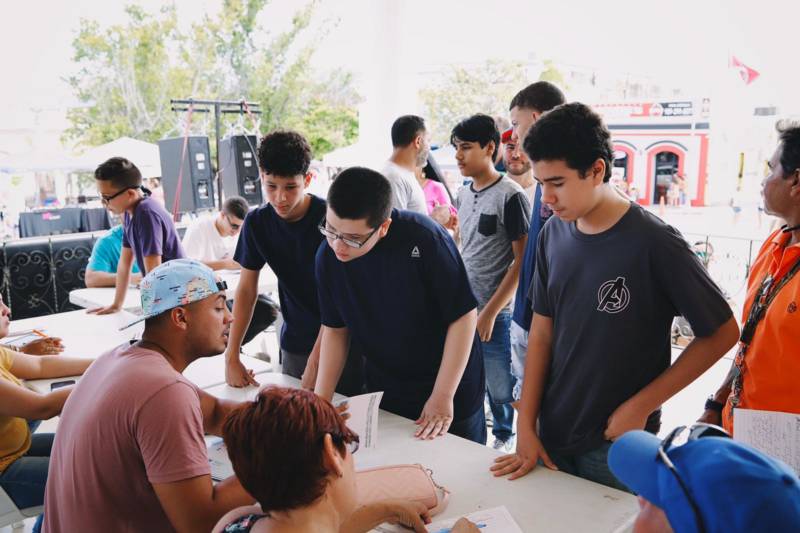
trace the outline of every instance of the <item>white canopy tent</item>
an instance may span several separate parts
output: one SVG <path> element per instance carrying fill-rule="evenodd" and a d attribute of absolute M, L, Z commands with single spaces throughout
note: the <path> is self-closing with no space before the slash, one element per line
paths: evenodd
<path fill-rule="evenodd" d="M 79 159 L 89 170 L 93 170 L 101 163 L 112 157 L 124 157 L 134 163 L 139 168 L 144 178 L 161 177 L 161 169 L 158 145 L 128 137 L 122 137 L 113 141 L 87 150 Z"/>

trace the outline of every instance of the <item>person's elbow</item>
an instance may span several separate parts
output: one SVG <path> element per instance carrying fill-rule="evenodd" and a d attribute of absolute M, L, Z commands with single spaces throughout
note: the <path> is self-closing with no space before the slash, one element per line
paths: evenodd
<path fill-rule="evenodd" d="M 31 407 L 31 409 L 26 417 L 33 420 L 47 420 L 60 414 L 63 406 L 63 402 L 57 400 L 57 396 L 51 393 L 50 394 L 40 395 Z"/>
<path fill-rule="evenodd" d="M 112 284 L 107 283 L 106 277 L 100 272 L 93 270 L 87 268 L 85 272 L 85 283 L 86 287 L 91 288 L 104 287 L 113 286 L 113 282 Z"/>
<path fill-rule="evenodd" d="M 713 350 L 721 357 L 731 349 L 739 340 L 740 331 L 737 323 L 734 317 L 732 316 L 724 323 L 709 337 L 707 339 L 713 342 L 713 346 L 717 349 Z"/>

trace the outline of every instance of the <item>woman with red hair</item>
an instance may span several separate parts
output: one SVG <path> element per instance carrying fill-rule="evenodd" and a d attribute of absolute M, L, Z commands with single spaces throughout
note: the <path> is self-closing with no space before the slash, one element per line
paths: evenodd
<path fill-rule="evenodd" d="M 333 406 L 310 391 L 277 387 L 262 389 L 254 402 L 244 404 L 229 415 L 223 427 L 224 440 L 235 472 L 243 487 L 258 501 L 259 505 L 238 508 L 223 516 L 213 533 L 231 533 L 236 532 L 269 533 L 313 532 L 317 533 L 366 532 L 384 522 L 400 523 L 418 532 L 426 532 L 424 523 L 429 522 L 428 511 L 423 504 L 401 501 L 387 501 L 358 508 L 355 473 L 352 455 L 358 448 L 358 436 L 347 427 L 343 419 Z M 470 532 L 460 527 L 453 532 Z"/>

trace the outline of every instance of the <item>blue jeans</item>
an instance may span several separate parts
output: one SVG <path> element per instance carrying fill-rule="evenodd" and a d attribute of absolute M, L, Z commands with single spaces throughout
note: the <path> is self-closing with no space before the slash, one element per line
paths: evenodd
<path fill-rule="evenodd" d="M 31 445 L 28 451 L 9 465 L 0 475 L 0 485 L 19 509 L 24 509 L 43 505 L 50 457 L 54 437 L 53 433 L 33 434 L 41 421 L 29 421 L 28 423 L 31 433 Z M 32 531 L 38 533 L 41 527 L 42 515 L 39 515 Z"/>
<path fill-rule="evenodd" d="M 549 456 L 559 469 L 560 471 L 617 489 L 627 492 L 632 492 L 628 488 L 617 479 L 611 471 L 607 462 L 608 451 L 612 443 L 607 442 L 599 448 L 577 455 L 560 455 L 556 453 L 548 452 Z"/>
<path fill-rule="evenodd" d="M 513 396 L 515 400 L 521 399 L 523 377 L 524 373 L 528 343 L 528 336 L 529 332 L 521 327 L 512 320 L 510 327 L 511 357 L 511 371 L 515 381 L 513 392 Z"/>
<path fill-rule="evenodd" d="M 465 419 L 458 421 L 454 421 L 447 432 L 482 445 L 486 445 L 487 435 L 487 431 L 485 417 L 482 406 L 476 412 Z"/>
<path fill-rule="evenodd" d="M 494 437 L 500 440 L 508 440 L 513 434 L 513 426 L 514 408 L 510 405 L 513 400 L 514 378 L 511 373 L 511 351 L 510 336 L 511 312 L 503 309 L 496 318 L 491 338 L 488 342 L 482 342 L 486 380 L 486 384 L 490 407 L 494 419 L 492 430 Z"/>

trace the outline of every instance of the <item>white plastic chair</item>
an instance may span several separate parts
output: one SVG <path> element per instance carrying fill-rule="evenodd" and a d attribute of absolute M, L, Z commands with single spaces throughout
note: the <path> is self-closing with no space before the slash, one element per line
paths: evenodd
<path fill-rule="evenodd" d="M 19 509 L 2 487 L 0 487 L 0 527 L 11 525 L 17 529 L 17 523 L 22 523 L 25 519 L 37 516 L 43 512 L 45 506 L 39 506 L 23 509 Z"/>

